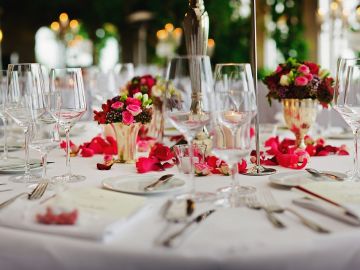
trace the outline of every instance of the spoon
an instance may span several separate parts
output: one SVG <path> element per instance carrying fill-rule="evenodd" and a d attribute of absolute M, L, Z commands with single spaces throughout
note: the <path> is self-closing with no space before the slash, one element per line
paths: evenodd
<path fill-rule="evenodd" d="M 329 178 L 333 180 L 339 181 L 343 181 L 345 179 L 337 175 L 331 173 L 325 172 L 321 172 L 315 169 L 311 168 L 306 168 L 305 170 L 312 175 L 316 177 L 325 177 Z"/>

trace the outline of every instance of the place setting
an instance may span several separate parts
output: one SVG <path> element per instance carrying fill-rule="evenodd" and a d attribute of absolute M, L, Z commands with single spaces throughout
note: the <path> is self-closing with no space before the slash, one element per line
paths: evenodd
<path fill-rule="evenodd" d="M 30 4 L 23 3 L 21 10 L 12 3 L 0 3 L 0 238 L 0 269 L 169 269 L 331 269 L 352 270 L 360 267 L 358 242 L 360 223 L 360 168 L 359 164 L 360 94 L 360 2 L 347 0 L 294 1 L 290 0 L 256 1 L 233 0 L 215 1 L 196 0 L 143 3 L 137 0 L 109 1 L 105 5 L 70 1 L 65 5 L 38 0 Z M 34 15 L 24 21 L 24 12 Z"/>

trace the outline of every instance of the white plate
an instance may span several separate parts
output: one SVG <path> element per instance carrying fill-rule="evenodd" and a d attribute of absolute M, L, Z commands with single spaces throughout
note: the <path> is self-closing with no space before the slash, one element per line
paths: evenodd
<path fill-rule="evenodd" d="M 23 149 L 23 146 L 21 145 L 8 145 L 7 147 L 9 152 L 17 151 Z M 3 145 L 0 145 L 0 152 L 3 152 Z"/>
<path fill-rule="evenodd" d="M 279 173 L 269 176 L 269 179 L 270 183 L 281 186 L 290 187 L 298 186 L 317 181 L 327 181 L 322 178 L 321 179 L 317 178 L 314 177 L 307 172 L 305 171 L 301 171 L 299 172 L 289 172 Z M 323 172 L 330 173 L 338 176 L 344 178 L 346 177 L 346 175 L 342 173 L 330 171 L 321 171 Z M 329 181 L 337 181 L 335 180 L 329 179 Z"/>
<path fill-rule="evenodd" d="M 120 176 L 103 179 L 102 183 L 103 187 L 112 190 L 127 193 L 139 195 L 143 195 L 160 194 L 177 191 L 185 187 L 185 181 L 179 178 L 175 177 L 171 179 L 166 183 L 153 190 L 149 191 L 144 191 L 144 188 L 155 181 L 161 176 L 158 175 L 126 175 L 124 176 Z"/>
<path fill-rule="evenodd" d="M 325 136 L 329 139 L 335 139 L 342 140 L 353 139 L 354 137 L 353 133 L 349 132 L 343 132 L 345 133 L 330 134 L 327 136 Z"/>
<path fill-rule="evenodd" d="M 11 167 L 11 165 L 8 165 L 4 166 L 0 166 L 0 174 L 20 174 L 25 172 L 25 170 L 24 166 L 21 166 Z M 34 165 L 31 165 L 30 170 L 39 170 L 42 166 L 40 160 L 36 159 L 33 159 L 29 161 Z"/>

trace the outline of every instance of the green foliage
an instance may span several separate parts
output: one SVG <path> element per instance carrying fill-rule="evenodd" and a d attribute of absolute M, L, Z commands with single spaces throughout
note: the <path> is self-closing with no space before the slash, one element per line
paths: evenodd
<path fill-rule="evenodd" d="M 270 32 L 271 37 L 276 41 L 277 47 L 282 54 L 285 60 L 289 58 L 289 57 L 293 57 L 299 60 L 306 60 L 308 57 L 308 45 L 304 39 L 304 26 L 302 20 L 302 8 L 304 4 L 304 0 L 271 0 L 267 1 L 270 7 L 270 12 L 272 21 L 276 24 L 274 31 Z"/>

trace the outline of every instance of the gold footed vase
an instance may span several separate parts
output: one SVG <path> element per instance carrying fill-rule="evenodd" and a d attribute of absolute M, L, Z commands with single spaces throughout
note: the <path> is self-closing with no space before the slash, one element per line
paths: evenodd
<path fill-rule="evenodd" d="M 111 123 L 114 130 L 117 142 L 118 156 L 117 160 L 114 161 L 117 163 L 135 163 L 136 147 L 136 142 L 138 134 L 142 124 L 140 123 L 135 123 L 130 125 L 126 125 L 122 123 Z"/>
<path fill-rule="evenodd" d="M 284 117 L 286 124 L 290 131 L 294 133 L 296 140 L 295 145 L 299 148 L 305 148 L 306 146 L 304 140 L 304 138 L 313 123 L 315 122 L 317 114 L 318 108 L 318 104 L 319 104 L 317 100 L 309 99 L 283 99 L 282 101 L 283 107 L 283 111 Z"/>
<path fill-rule="evenodd" d="M 146 124 L 147 134 L 147 136 L 157 139 L 155 141 L 160 143 L 163 141 L 164 127 L 164 116 L 162 110 L 162 104 L 154 104 L 153 109 L 152 118 L 150 123 Z"/>

